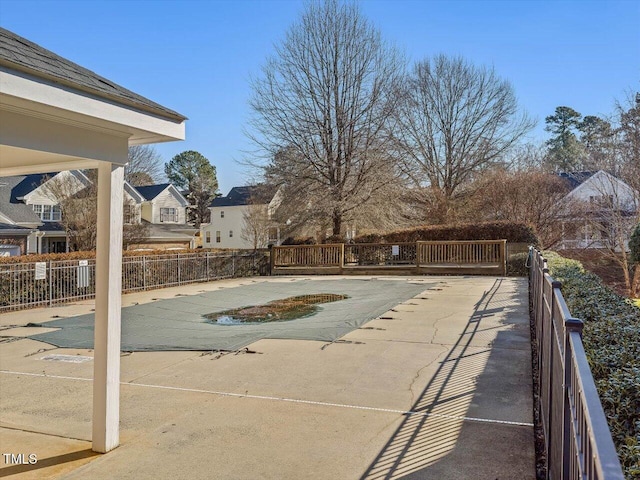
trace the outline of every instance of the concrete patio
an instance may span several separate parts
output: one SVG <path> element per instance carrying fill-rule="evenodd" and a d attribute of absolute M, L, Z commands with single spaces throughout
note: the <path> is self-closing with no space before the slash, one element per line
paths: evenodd
<path fill-rule="evenodd" d="M 535 479 L 527 286 L 525 279 L 482 277 L 418 277 L 404 281 L 426 282 L 424 291 L 334 342 L 262 339 L 237 352 L 123 352 L 121 360 L 121 446 L 104 456 L 91 452 L 92 362 L 92 350 L 63 349 L 22 337 L 35 332 L 25 324 L 90 312 L 93 302 L 5 314 L 0 321 L 0 450 L 4 453 L 36 455 L 38 463 L 21 465 L 0 458 L 0 477 L 13 475 L 17 478 L 239 478 L 300 478 Z M 123 306 L 224 288 L 240 288 L 251 281 L 282 282 L 285 292 L 288 278 L 261 278 L 191 285 L 123 296 Z M 42 359 L 55 354 L 76 356 L 78 363 Z"/>

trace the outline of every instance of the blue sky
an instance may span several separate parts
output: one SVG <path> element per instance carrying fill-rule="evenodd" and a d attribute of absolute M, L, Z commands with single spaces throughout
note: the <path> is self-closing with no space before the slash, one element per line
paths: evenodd
<path fill-rule="evenodd" d="M 198 150 L 217 167 L 221 191 L 226 194 L 230 188 L 246 182 L 247 169 L 237 163 L 253 148 L 244 133 L 248 118 L 249 82 L 305 6 L 302 0 L 171 1 L 167 0 L 54 1 L 0 0 L 0 25 L 119 84 L 187 116 L 187 140 L 156 146 L 165 160 L 184 150 Z M 640 0 L 608 1 L 467 1 L 363 0 L 360 8 L 387 40 L 403 50 L 411 62 L 439 53 L 461 55 L 475 64 L 493 66 L 498 74 L 511 82 L 523 108 L 539 122 L 530 139 L 545 140 L 544 118 L 560 105 L 569 105 L 583 114 L 606 115 L 612 111 L 615 99 L 622 99 L 628 90 L 640 91 Z"/>

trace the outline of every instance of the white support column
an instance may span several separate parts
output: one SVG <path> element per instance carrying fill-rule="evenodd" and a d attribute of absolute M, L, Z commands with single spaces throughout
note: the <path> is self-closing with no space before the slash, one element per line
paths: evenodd
<path fill-rule="evenodd" d="M 124 167 L 101 161 L 98 168 L 97 234 L 96 271 L 96 288 L 94 348 L 93 419 L 92 449 L 97 452 L 105 453 L 117 447 L 119 443 L 119 398 L 120 364 L 122 243 L 123 203 L 123 189 Z"/>

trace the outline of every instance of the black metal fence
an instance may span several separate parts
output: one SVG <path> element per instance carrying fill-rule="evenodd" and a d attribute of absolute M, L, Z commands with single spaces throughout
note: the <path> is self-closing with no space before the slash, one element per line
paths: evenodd
<path fill-rule="evenodd" d="M 620 464 L 605 417 L 582 343 L 582 321 L 572 317 L 562 295 L 560 282 L 555 281 L 549 274 L 547 263 L 540 251 L 530 248 L 530 296 L 538 356 L 540 407 L 540 416 L 544 433 L 547 464 L 547 478 L 555 480 L 581 479 L 624 480 Z"/>
<path fill-rule="evenodd" d="M 122 292 L 127 293 L 226 278 L 256 275 L 267 275 L 269 271 L 269 258 L 267 252 L 227 253 L 196 252 L 154 255 L 127 256 L 122 259 Z M 95 258 L 83 260 L 68 260 L 22 263 L 0 263 L 0 311 L 18 310 L 67 302 L 95 298 Z"/>

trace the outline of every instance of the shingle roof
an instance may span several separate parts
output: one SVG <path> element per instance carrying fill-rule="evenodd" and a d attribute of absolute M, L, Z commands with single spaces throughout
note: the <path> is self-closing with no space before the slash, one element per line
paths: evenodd
<path fill-rule="evenodd" d="M 96 96 L 104 98 L 176 121 L 184 121 L 186 117 L 135 93 L 119 85 L 28 40 L 10 31 L 0 27 L 0 65 L 4 65 L 14 69 L 56 82 Z"/>
<path fill-rule="evenodd" d="M 263 200 L 266 204 L 272 199 L 275 192 L 265 192 L 265 185 L 257 185 L 255 186 L 247 186 L 235 187 L 231 189 L 227 196 L 223 197 L 218 197 L 213 200 L 210 205 L 212 207 L 239 206 L 248 204 L 254 196 L 259 196 L 264 197 Z"/>
<path fill-rule="evenodd" d="M 135 188 L 145 199 L 149 201 L 153 199 L 171 185 L 170 183 L 161 184 L 142 186 L 136 186 Z"/>
<path fill-rule="evenodd" d="M 571 191 L 577 187 L 583 183 L 597 172 L 595 171 L 583 171 L 579 172 L 564 172 L 557 175 L 565 181 L 569 184 Z"/>
<path fill-rule="evenodd" d="M 46 178 L 50 178 L 56 175 L 56 173 L 46 173 L 42 174 L 32 174 L 21 177 L 9 177 L 12 178 L 23 178 L 11 191 L 11 202 L 16 203 L 20 202 L 20 198 L 31 192 L 40 186 Z"/>
<path fill-rule="evenodd" d="M 33 211 L 32 207 L 17 199 L 40 186 L 45 175 L 54 175 L 52 174 L 37 174 L 35 175 L 28 175 L 5 177 L 0 178 L 0 213 L 7 217 L 12 221 L 16 223 L 29 223 L 40 224 L 41 220 Z"/>
<path fill-rule="evenodd" d="M 10 232 L 10 234 L 21 234 L 26 235 L 30 234 L 33 230 L 32 228 L 9 224 L 4 223 L 0 223 L 0 233 Z"/>

